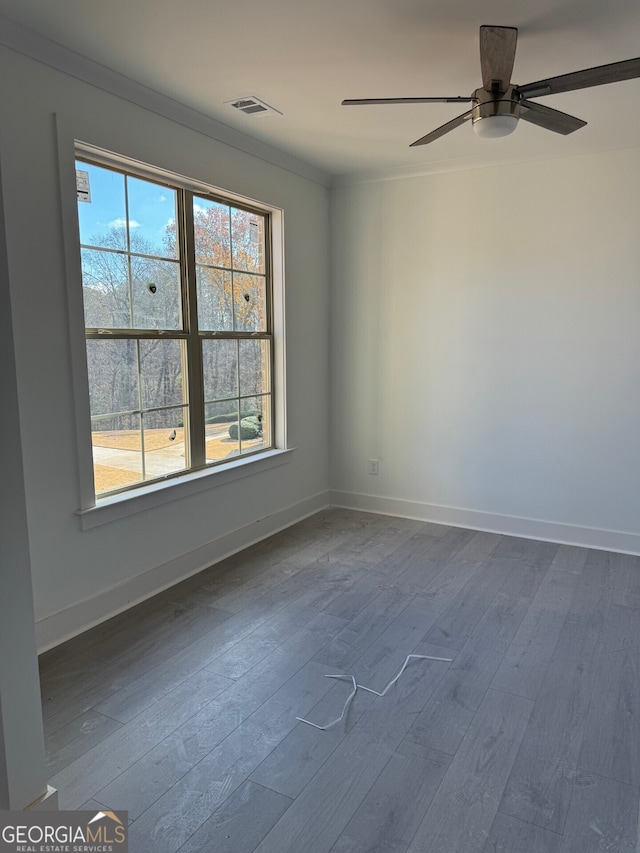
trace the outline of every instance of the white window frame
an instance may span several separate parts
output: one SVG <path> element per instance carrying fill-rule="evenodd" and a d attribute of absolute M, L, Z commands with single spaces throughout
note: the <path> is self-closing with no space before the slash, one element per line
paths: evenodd
<path fill-rule="evenodd" d="M 72 368 L 77 427 L 79 506 L 77 512 L 83 529 L 88 529 L 265 471 L 289 461 L 293 449 L 287 446 L 285 362 L 284 260 L 284 213 L 282 209 L 177 173 L 147 164 L 128 156 L 117 154 L 64 133 L 64 124 L 58 117 L 59 158 L 70 329 Z M 143 178 L 181 186 L 197 194 L 215 194 L 227 203 L 247 206 L 267 214 L 270 220 L 271 300 L 273 345 L 272 364 L 273 448 L 251 455 L 234 457 L 227 462 L 189 471 L 100 498 L 95 496 L 87 365 L 78 215 L 75 190 L 75 157 L 86 158 L 96 163 L 132 171 Z"/>

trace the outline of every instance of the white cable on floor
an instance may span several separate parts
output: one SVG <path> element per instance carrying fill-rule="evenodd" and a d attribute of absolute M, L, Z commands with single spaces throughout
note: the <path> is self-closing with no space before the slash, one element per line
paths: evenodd
<path fill-rule="evenodd" d="M 383 697 L 387 692 L 399 679 L 405 670 L 408 664 L 411 659 L 419 659 L 432 660 L 446 662 L 452 662 L 452 659 L 425 655 L 408 654 L 401 668 L 397 674 L 387 685 L 382 692 L 379 692 L 361 685 L 357 684 L 354 676 L 340 675 L 324 675 L 328 678 L 339 679 L 351 679 L 353 686 L 353 690 L 346 701 L 341 714 L 338 718 L 329 723 L 324 726 L 319 725 L 305 719 L 298 717 L 295 719 L 313 727 L 324 731 L 341 722 L 357 692 L 358 688 L 378 696 Z"/>
<path fill-rule="evenodd" d="M 356 685 L 361 689 L 381 697 L 385 695 L 390 688 L 398 681 L 408 664 L 410 659 L 424 659 L 448 662 L 452 662 L 452 659 L 443 658 L 424 655 L 409 654 L 399 672 L 387 685 L 382 692 L 378 692 L 370 688 L 365 687 L 361 685 Z"/>
<path fill-rule="evenodd" d="M 324 731 L 339 723 L 344 717 L 352 700 L 356 694 L 358 686 L 354 677 L 353 676 L 339 675 L 324 675 L 328 678 L 341 679 L 351 679 L 353 684 L 353 690 L 346 701 L 341 715 L 336 719 L 324 726 L 319 725 L 305 719 L 298 717 L 295 719 L 311 726 Z"/>

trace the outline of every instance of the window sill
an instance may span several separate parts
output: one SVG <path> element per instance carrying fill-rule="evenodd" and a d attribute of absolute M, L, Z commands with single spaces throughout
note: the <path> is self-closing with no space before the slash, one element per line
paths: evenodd
<path fill-rule="evenodd" d="M 247 459 L 235 459 L 226 464 L 193 472 L 162 482 L 141 487 L 132 492 L 128 492 L 100 499 L 94 507 L 78 510 L 82 530 L 88 530 L 134 514 L 158 507 L 203 491 L 212 489 L 251 475 L 274 468 L 290 461 L 294 448 L 272 450 Z"/>

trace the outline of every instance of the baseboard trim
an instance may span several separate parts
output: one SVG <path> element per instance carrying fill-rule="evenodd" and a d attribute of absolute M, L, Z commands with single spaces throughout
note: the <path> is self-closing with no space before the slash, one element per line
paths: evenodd
<path fill-rule="evenodd" d="M 510 516 L 371 495 L 338 491 L 331 491 L 331 506 L 346 508 L 449 525 L 481 531 L 492 532 L 627 554 L 640 555 L 640 534 L 622 531 L 608 530 L 521 517 Z"/>
<path fill-rule="evenodd" d="M 477 511 L 357 493 L 334 491 L 320 493 L 234 530 L 188 553 L 134 577 L 119 585 L 36 621 L 36 637 L 38 653 L 46 651 L 216 563 L 330 506 L 364 511 L 478 530 L 640 556 L 640 534 L 608 530 Z"/>
<path fill-rule="evenodd" d="M 312 515 L 329 506 L 329 492 L 322 492 L 247 524 L 177 558 L 129 579 L 125 582 L 43 618 L 36 622 L 36 640 L 39 654 L 75 636 L 216 563 Z"/>
<path fill-rule="evenodd" d="M 23 811 L 57 811 L 59 808 L 59 803 L 58 790 L 47 784 L 45 793 L 32 803 L 25 807 Z"/>

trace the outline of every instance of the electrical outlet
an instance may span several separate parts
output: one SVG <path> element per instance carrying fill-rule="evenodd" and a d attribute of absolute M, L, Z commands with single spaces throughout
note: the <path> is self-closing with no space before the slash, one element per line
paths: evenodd
<path fill-rule="evenodd" d="M 379 459 L 369 459 L 368 466 L 368 471 L 370 475 L 379 475 Z"/>

